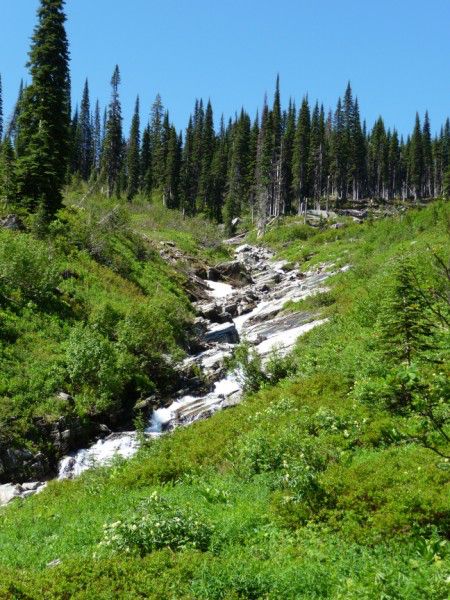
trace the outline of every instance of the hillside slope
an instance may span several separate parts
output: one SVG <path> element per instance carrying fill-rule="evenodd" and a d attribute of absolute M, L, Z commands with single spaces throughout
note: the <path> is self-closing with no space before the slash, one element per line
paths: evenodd
<path fill-rule="evenodd" d="M 89 472 L 76 481 L 52 482 L 41 495 L 0 510 L 0 598 L 293 598 L 362 598 L 447 599 L 450 577 L 448 538 L 450 522 L 450 480 L 448 464 L 448 290 L 449 207 L 438 203 L 396 218 L 320 231 L 288 220 L 267 233 L 263 242 L 278 250 L 280 255 L 303 268 L 327 261 L 350 268 L 329 280 L 330 290 L 305 300 L 294 308 L 316 312 L 329 321 L 300 339 L 288 368 L 290 375 L 275 385 L 265 384 L 240 405 L 145 445 L 132 460 Z M 405 345 L 399 337 L 406 321 L 395 303 L 400 298 L 409 298 L 407 315 L 415 342 L 408 342 L 408 360 L 402 359 Z M 261 384 L 256 363 L 246 371 L 249 387 L 256 390 Z"/>
<path fill-rule="evenodd" d="M 113 428 L 131 421 L 136 415 L 134 405 L 151 394 L 164 398 L 176 385 L 176 363 L 183 355 L 193 314 L 189 298 L 188 271 L 209 257 L 213 260 L 223 255 L 217 231 L 203 220 L 184 221 L 179 214 L 135 202 L 131 211 L 125 202 L 110 202 L 103 198 L 89 198 L 88 205 L 75 193 L 48 231 L 43 231 L 38 219 L 25 216 L 15 229 L 0 228 L 0 482 L 43 477 L 54 469 L 57 459 L 71 449 L 81 447 L 107 427 Z M 160 255 L 166 247 L 177 242 L 179 261 L 169 261 Z"/>

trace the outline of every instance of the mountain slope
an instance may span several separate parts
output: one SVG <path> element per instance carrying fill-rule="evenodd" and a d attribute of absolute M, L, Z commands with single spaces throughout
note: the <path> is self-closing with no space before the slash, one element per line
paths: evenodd
<path fill-rule="evenodd" d="M 448 309 L 445 303 L 445 269 L 448 259 L 448 204 L 435 204 L 399 217 L 336 229 L 312 230 L 289 220 L 268 233 L 262 241 L 278 249 L 281 256 L 306 267 L 327 261 L 350 268 L 329 280 L 330 290 L 298 303 L 295 308 L 317 312 L 329 322 L 301 338 L 293 355 L 292 374 L 273 387 L 269 385 L 252 394 L 240 405 L 145 445 L 134 459 L 87 473 L 78 480 L 52 483 L 40 496 L 4 508 L 0 513 L 0 597 L 49 598 L 361 598 L 447 598 L 450 570 L 448 545 L 450 485 L 448 462 L 426 444 L 448 455 L 445 439 L 425 420 L 419 399 L 438 397 L 439 420 L 447 436 L 445 378 L 448 368 L 448 329 L 444 325 Z M 437 310 L 428 334 L 419 314 L 416 319 L 418 344 L 411 365 L 390 357 L 386 331 L 391 331 L 392 348 L 400 325 L 392 317 L 392 309 L 405 263 L 427 300 L 422 311 Z M 413 381 L 398 380 L 405 372 Z"/>

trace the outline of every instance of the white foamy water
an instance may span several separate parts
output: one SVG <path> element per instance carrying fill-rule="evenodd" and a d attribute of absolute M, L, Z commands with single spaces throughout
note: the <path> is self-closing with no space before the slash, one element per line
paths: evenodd
<path fill-rule="evenodd" d="M 208 293 L 212 298 L 216 298 L 218 299 L 227 297 L 233 294 L 234 290 L 233 286 L 229 284 L 223 282 L 217 281 L 211 281 L 209 280 L 206 282 L 209 288 Z"/>
<path fill-rule="evenodd" d="M 277 350 L 278 354 L 283 355 L 287 354 L 293 347 L 300 336 L 320 325 L 326 322 L 326 318 L 325 320 L 318 320 L 274 334 L 256 346 L 256 350 L 260 355 L 264 356 L 268 354 L 273 350 Z"/>
<path fill-rule="evenodd" d="M 230 373 L 226 377 L 215 383 L 214 390 L 214 394 L 219 397 L 221 396 L 226 398 L 231 395 L 241 391 L 241 387 L 234 373 Z"/>
<path fill-rule="evenodd" d="M 139 446 L 136 434 L 136 432 L 123 432 L 125 433 L 114 434 L 98 441 L 90 447 L 86 449 L 80 450 L 72 456 L 67 456 L 62 459 L 59 466 L 59 473 L 58 478 L 63 479 L 71 477 L 76 477 L 88 469 L 100 465 L 104 465 L 111 461 L 114 457 L 119 456 L 125 458 L 129 458 L 135 454 Z"/>

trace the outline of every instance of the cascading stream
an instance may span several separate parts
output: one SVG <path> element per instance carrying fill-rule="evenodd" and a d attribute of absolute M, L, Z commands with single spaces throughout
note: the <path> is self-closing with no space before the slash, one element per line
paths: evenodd
<path fill-rule="evenodd" d="M 193 392 L 181 395 L 168 406 L 154 410 L 145 433 L 149 437 L 157 437 L 174 428 L 209 416 L 218 410 L 238 403 L 242 392 L 239 379 L 235 373 L 224 373 L 223 360 L 232 354 L 233 348 L 241 339 L 248 341 L 264 359 L 275 349 L 282 355 L 287 354 L 300 336 L 325 321 L 314 319 L 314 315 L 307 313 L 282 313 L 283 306 L 289 300 L 295 301 L 325 290 L 322 284 L 332 273 L 323 266 L 304 274 L 294 270 L 286 270 L 284 262 L 273 262 L 273 254 L 265 249 L 244 244 L 235 249 L 235 263 L 251 278 L 251 282 L 239 287 L 220 281 L 205 281 L 209 300 L 198 302 L 196 306 L 199 317 L 196 324 L 202 331 L 202 339 L 205 349 L 199 353 L 186 358 L 181 368 L 187 369 L 194 365 L 211 384 L 209 393 L 197 395 Z M 88 448 L 78 450 L 60 461 L 58 479 L 74 478 L 93 466 L 108 464 L 116 455 L 127 458 L 135 454 L 139 446 L 139 440 L 135 431 L 114 433 L 100 440 Z M 35 491 L 41 490 L 43 486 L 39 484 Z M 0 505 L 2 488 L 0 485 Z M 22 495 L 19 489 L 16 496 Z"/>

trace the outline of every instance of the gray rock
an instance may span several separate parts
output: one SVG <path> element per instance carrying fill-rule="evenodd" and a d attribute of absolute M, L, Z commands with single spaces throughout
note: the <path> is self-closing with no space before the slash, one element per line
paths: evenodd
<path fill-rule="evenodd" d="M 214 271 L 218 276 L 218 280 L 225 280 L 233 282 L 235 284 L 239 284 L 243 285 L 252 283 L 252 278 L 245 265 L 240 260 L 236 260 L 219 264 L 214 267 Z"/>
<path fill-rule="evenodd" d="M 142 412 L 146 415 L 159 406 L 161 399 L 155 394 L 153 394 L 136 402 L 134 406 L 134 412 L 137 413 Z M 102 434 L 108 435 L 112 433 L 110 429 L 105 425 L 100 425 L 100 430 Z"/>
<path fill-rule="evenodd" d="M 217 281 L 220 279 L 220 275 L 219 271 L 215 268 L 213 267 L 209 267 L 207 270 L 206 274 L 207 276 L 207 280 L 213 281 Z"/>
<path fill-rule="evenodd" d="M 231 320 L 232 315 L 225 307 L 225 311 L 221 305 L 219 305 L 214 302 L 205 304 L 201 304 L 197 306 L 197 311 L 199 315 L 208 320 L 217 323 L 223 323 Z"/>
<path fill-rule="evenodd" d="M 25 491 L 35 491 L 40 487 L 44 484 L 43 483 L 38 481 L 36 482 L 28 482 L 21 484 L 22 489 Z"/>
<path fill-rule="evenodd" d="M 9 483 L 11 484 L 6 484 L 0 485 L 0 506 L 8 503 L 15 498 L 20 497 L 23 491 L 22 487 L 18 484 L 13 484 Z"/>
<path fill-rule="evenodd" d="M 58 391 L 57 398 L 58 398 L 71 404 L 75 403 L 74 402 L 74 398 L 69 394 L 61 391 L 59 393 Z"/>
<path fill-rule="evenodd" d="M 238 313 L 238 305 L 236 301 L 235 302 L 226 304 L 224 308 L 225 311 L 233 317 L 235 317 Z"/>
<path fill-rule="evenodd" d="M 245 303 L 246 302 L 239 304 L 237 312 L 239 316 L 247 313 L 252 311 L 256 306 L 256 302 L 249 302 Z"/>
<path fill-rule="evenodd" d="M 224 323 L 226 324 L 218 325 L 206 332 L 205 337 L 206 342 L 218 342 L 239 343 L 239 336 L 234 323 Z"/>

